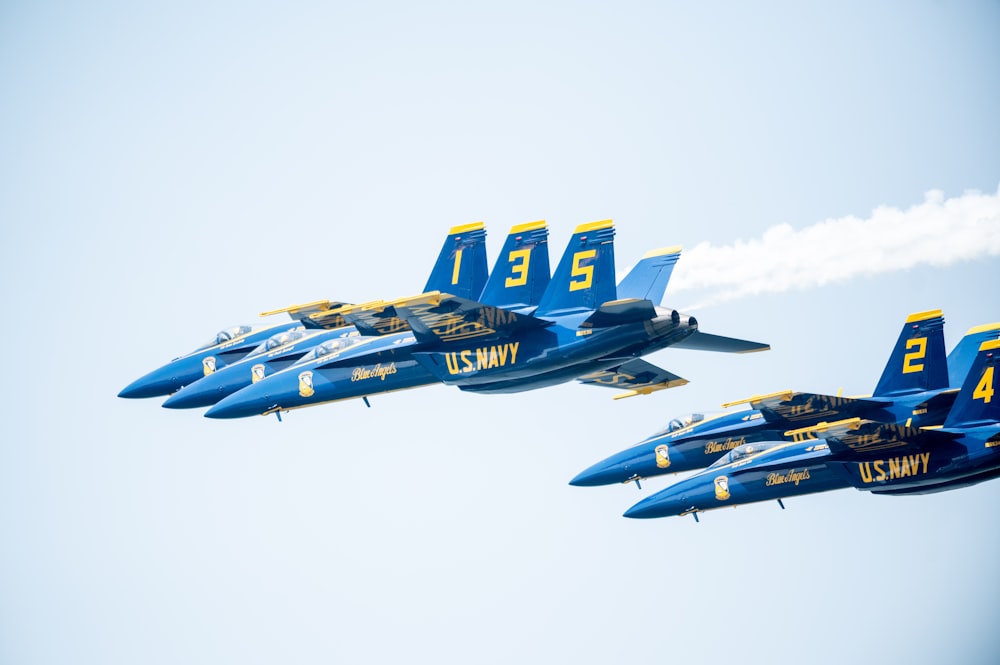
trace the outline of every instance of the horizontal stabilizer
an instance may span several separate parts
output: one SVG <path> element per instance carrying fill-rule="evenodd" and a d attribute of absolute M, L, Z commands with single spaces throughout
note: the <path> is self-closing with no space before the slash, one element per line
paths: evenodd
<path fill-rule="evenodd" d="M 394 308 L 399 317 L 407 322 L 419 343 L 459 342 L 476 338 L 505 338 L 523 331 L 550 326 L 551 322 L 448 294 L 438 294 L 436 298 L 412 301 Z"/>
<path fill-rule="evenodd" d="M 628 299 L 611 301 L 603 304 L 579 326 L 585 328 L 597 328 L 621 325 L 649 320 L 656 317 L 656 312 L 654 304 L 650 300 Z"/>
<path fill-rule="evenodd" d="M 672 345 L 673 348 L 732 353 L 747 353 L 770 350 L 770 345 L 751 341 L 721 336 L 695 331 L 694 333 Z"/>
<path fill-rule="evenodd" d="M 755 409 L 759 410 L 767 422 L 792 427 L 818 423 L 822 421 L 831 422 L 853 418 L 882 407 L 892 405 L 890 401 L 844 397 L 804 392 L 786 391 L 767 395 L 759 395 L 744 400 L 722 404 L 724 408 L 746 403 Z"/>
<path fill-rule="evenodd" d="M 614 397 L 618 399 L 639 395 L 644 395 L 661 390 L 686 385 L 688 381 L 648 362 L 640 359 L 633 359 L 615 367 L 580 377 L 578 381 L 586 385 L 599 386 L 627 390 L 628 392 Z"/>

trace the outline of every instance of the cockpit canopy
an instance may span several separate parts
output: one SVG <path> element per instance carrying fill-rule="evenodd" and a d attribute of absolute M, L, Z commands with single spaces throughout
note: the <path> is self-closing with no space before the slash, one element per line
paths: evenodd
<path fill-rule="evenodd" d="M 264 354 L 281 346 L 289 344 L 303 338 L 308 334 L 306 330 L 302 329 L 291 330 L 275 334 L 259 345 L 247 356 L 252 357 Z"/>
<path fill-rule="evenodd" d="M 775 447 L 780 443 L 759 443 L 749 443 L 738 446 L 715 461 L 709 468 L 721 466 L 730 464 L 739 460 Z"/>
<path fill-rule="evenodd" d="M 326 341 L 318 345 L 311 350 L 298 361 L 294 364 L 302 364 L 339 352 L 360 342 L 362 338 L 356 337 L 341 337 Z"/>
<path fill-rule="evenodd" d="M 218 345 L 232 340 L 240 336 L 252 332 L 252 327 L 248 325 L 240 325 L 227 328 L 220 331 L 211 339 L 198 348 L 203 349 Z"/>
<path fill-rule="evenodd" d="M 679 430 L 702 421 L 706 418 L 705 414 L 699 413 L 693 413 L 682 416 L 670 420 L 666 427 L 655 435 L 657 436 L 671 433 Z"/>

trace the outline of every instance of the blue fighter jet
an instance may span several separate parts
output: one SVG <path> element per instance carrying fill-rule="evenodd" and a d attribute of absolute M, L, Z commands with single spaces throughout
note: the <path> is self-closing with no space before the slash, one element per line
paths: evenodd
<path fill-rule="evenodd" d="M 353 306 L 341 305 L 311 313 L 301 318 L 302 326 L 273 335 L 240 359 L 231 362 L 214 372 L 191 383 L 175 393 L 162 404 L 167 408 L 189 408 L 210 406 L 241 389 L 294 364 L 319 345 L 328 344 L 323 348 L 327 350 L 346 344 L 339 339 L 361 335 L 358 329 L 345 320 L 343 314 Z M 424 289 L 425 292 L 447 289 L 465 294 L 469 297 L 479 297 L 486 283 L 488 267 L 485 246 L 486 232 L 482 221 L 450 228 Z M 261 314 L 267 316 L 288 311 L 299 311 L 300 305 Z M 404 321 L 397 326 L 401 330 L 408 329 Z M 381 305 L 381 300 L 366 305 Z"/>
<path fill-rule="evenodd" d="M 711 509 L 769 500 L 779 500 L 793 496 L 849 487 L 886 495 L 925 494 L 969 486 L 1000 476 L 1000 395 L 996 394 L 1000 362 L 1000 339 L 983 342 L 942 428 L 922 428 L 855 418 L 809 428 L 808 435 L 821 434 L 821 439 L 743 444 L 707 468 L 637 503 L 623 515 L 634 519 L 693 514 Z"/>
<path fill-rule="evenodd" d="M 226 398 L 205 414 L 210 417 L 242 417 L 423 385 L 439 381 L 469 391 L 490 393 L 524 391 L 577 379 L 586 384 L 626 389 L 626 395 L 645 394 L 687 382 L 640 359 L 640 355 L 671 346 L 730 352 L 766 351 L 768 345 L 701 333 L 696 319 L 654 305 L 660 300 L 680 250 L 675 248 L 650 252 L 624 280 L 619 293 L 614 282 L 613 224 L 607 220 L 578 226 L 559 265 L 537 303 L 527 298 L 493 298 L 488 284 L 482 303 L 443 292 L 405 300 L 371 311 L 359 308 L 344 315 L 362 330 L 382 317 L 405 320 L 412 332 L 403 336 L 365 342 L 309 367 L 292 367 Z M 517 289 L 531 283 L 529 255 L 517 256 L 504 249 L 489 283 Z"/>
<path fill-rule="evenodd" d="M 939 310 L 910 315 L 907 319 L 871 398 L 863 399 L 787 391 L 722 405 L 726 407 L 749 403 L 753 410 L 730 411 L 714 415 L 693 414 L 671 420 L 667 427 L 639 443 L 587 468 L 569 482 L 576 486 L 595 486 L 636 481 L 637 487 L 643 478 L 704 468 L 733 449 L 744 444 L 782 439 L 785 432 L 821 422 L 831 422 L 858 416 L 883 422 L 899 422 L 918 426 L 941 425 L 981 342 L 1000 337 L 1000 322 L 971 329 L 946 359 L 944 352 L 943 318 Z"/>

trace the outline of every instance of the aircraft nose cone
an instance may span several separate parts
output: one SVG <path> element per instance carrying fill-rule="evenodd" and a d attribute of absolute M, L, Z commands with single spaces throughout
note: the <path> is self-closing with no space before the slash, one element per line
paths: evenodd
<path fill-rule="evenodd" d="M 162 405 L 164 408 L 177 409 L 184 409 L 210 406 L 218 402 L 222 395 L 216 390 L 199 388 L 196 381 L 196 383 L 184 387 L 168 398 Z"/>
<path fill-rule="evenodd" d="M 269 407 L 267 403 L 267 394 L 260 398 L 249 398 L 237 392 L 223 399 L 210 408 L 204 415 L 209 418 L 220 419 L 231 419 L 263 414 Z"/>
<path fill-rule="evenodd" d="M 624 482 L 630 477 L 627 464 L 610 463 L 605 460 L 589 467 L 575 476 L 569 483 L 571 486 L 590 487 L 607 485 Z"/>
<path fill-rule="evenodd" d="M 635 519 L 647 519 L 679 515 L 687 509 L 684 507 L 685 497 L 670 493 L 666 494 L 658 493 L 640 501 L 627 510 L 622 516 Z"/>
<path fill-rule="evenodd" d="M 118 397 L 130 399 L 158 397 L 168 395 L 176 391 L 178 387 L 176 378 L 164 373 L 160 370 L 156 370 L 132 382 L 118 393 Z"/>

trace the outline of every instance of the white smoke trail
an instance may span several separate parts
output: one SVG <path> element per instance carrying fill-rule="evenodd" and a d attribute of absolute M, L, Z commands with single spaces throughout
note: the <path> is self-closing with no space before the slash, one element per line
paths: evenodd
<path fill-rule="evenodd" d="M 876 208 L 867 220 L 852 216 L 825 220 L 800 230 L 784 224 L 770 228 L 759 238 L 724 246 L 702 243 L 683 253 L 669 286 L 670 294 L 697 289 L 706 291 L 702 301 L 693 309 L 749 295 L 809 289 L 858 277 L 902 270 L 921 265 L 946 266 L 961 261 L 1000 255 L 1000 191 L 992 194 L 970 191 L 947 200 L 939 189 L 926 192 L 924 202 L 904 210 L 888 206 Z"/>

